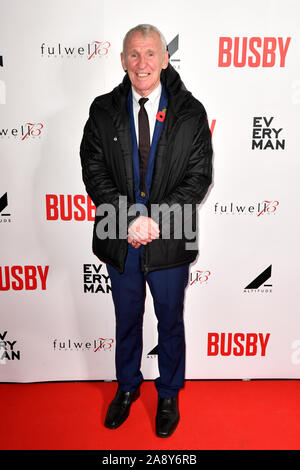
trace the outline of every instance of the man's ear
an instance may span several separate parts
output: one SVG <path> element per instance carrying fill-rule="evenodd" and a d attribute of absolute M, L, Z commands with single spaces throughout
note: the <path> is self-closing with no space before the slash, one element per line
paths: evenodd
<path fill-rule="evenodd" d="M 164 53 L 164 55 L 162 69 L 166 69 L 168 66 L 169 54 L 167 50 Z"/>
<path fill-rule="evenodd" d="M 122 66 L 124 71 L 127 72 L 127 66 L 126 68 L 125 58 L 123 52 L 121 52 L 120 57 L 121 55 L 121 60 Z"/>

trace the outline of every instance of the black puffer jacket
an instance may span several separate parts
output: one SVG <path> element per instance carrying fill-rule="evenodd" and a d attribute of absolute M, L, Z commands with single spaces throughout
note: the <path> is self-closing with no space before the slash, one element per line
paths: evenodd
<path fill-rule="evenodd" d="M 192 209 L 193 228 L 195 230 L 197 206 L 203 199 L 211 182 L 212 168 L 212 155 L 211 136 L 204 107 L 185 88 L 178 74 L 170 64 L 167 69 L 162 71 L 161 80 L 167 90 L 168 104 L 164 126 L 156 150 L 155 163 L 149 200 L 149 216 L 151 216 L 151 204 L 183 205 L 188 203 Z M 112 204 L 116 211 L 116 219 L 117 237 L 119 232 L 119 196 L 126 196 L 126 211 L 134 202 L 134 184 L 129 114 L 127 110 L 126 101 L 131 84 L 127 73 L 122 83 L 111 92 L 96 98 L 91 105 L 89 118 L 85 126 L 80 151 L 83 179 L 87 192 L 96 206 L 106 203 Z M 143 247 L 142 270 L 146 273 L 154 270 L 178 266 L 194 261 L 198 252 L 197 248 L 186 249 L 185 229 L 181 238 L 177 238 L 171 225 L 171 236 L 167 239 L 162 236 L 164 220 L 161 215 L 157 220 L 161 231 L 160 238 L 152 241 Z M 101 261 L 110 263 L 122 274 L 129 245 L 126 238 L 113 238 L 99 239 L 96 232 L 97 224 L 102 218 L 96 215 L 93 236 L 93 252 Z M 127 227 L 134 216 L 129 216 L 125 223 Z"/>

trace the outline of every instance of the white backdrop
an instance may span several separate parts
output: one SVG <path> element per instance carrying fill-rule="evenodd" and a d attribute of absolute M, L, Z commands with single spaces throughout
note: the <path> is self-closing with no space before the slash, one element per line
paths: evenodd
<path fill-rule="evenodd" d="M 117 1 L 89 0 L 1 1 L 0 56 L 0 142 L 1 148 L 0 203 L 1 259 L 0 381 L 5 382 L 68 380 L 115 380 L 114 357 L 114 311 L 106 267 L 92 254 L 91 244 L 94 209 L 87 197 L 81 177 L 79 147 L 90 104 L 97 95 L 111 91 L 123 78 L 120 57 L 123 36 L 129 28 L 139 23 L 151 23 L 161 29 L 169 43 L 173 42 L 171 61 L 186 85 L 205 106 L 212 132 L 214 151 L 214 182 L 200 210 L 200 256 L 191 267 L 190 284 L 186 292 L 185 315 L 187 350 L 186 379 L 300 378 L 300 329 L 298 287 L 299 271 L 299 221 L 296 209 L 299 196 L 299 166 L 298 135 L 300 107 L 299 26 L 300 4 L 297 0 L 207 1 L 152 0 L 151 4 L 139 0 Z M 151 296 L 148 291 L 144 321 L 144 350 L 141 369 L 146 380 L 158 376 L 156 351 L 157 331 Z"/>

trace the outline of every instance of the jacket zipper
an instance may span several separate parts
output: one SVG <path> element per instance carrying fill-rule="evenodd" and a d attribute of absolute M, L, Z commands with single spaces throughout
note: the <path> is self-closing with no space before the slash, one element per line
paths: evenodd
<path fill-rule="evenodd" d="M 147 245 L 145 245 L 143 249 L 142 261 L 142 265 L 141 267 L 143 272 L 146 274 L 149 272 L 148 261 L 148 252 Z M 169 141 L 172 141 L 172 138 L 176 131 L 180 123 L 186 119 L 190 118 L 192 116 L 187 116 L 189 117 L 179 117 L 177 121 L 170 134 Z"/>

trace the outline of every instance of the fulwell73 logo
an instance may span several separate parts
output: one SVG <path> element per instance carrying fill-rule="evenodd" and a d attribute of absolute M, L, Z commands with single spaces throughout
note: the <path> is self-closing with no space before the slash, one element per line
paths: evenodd
<path fill-rule="evenodd" d="M 81 57 L 79 58 L 85 57 L 89 60 L 97 58 L 101 58 L 108 55 L 111 44 L 109 41 L 105 40 L 100 41 L 95 40 L 90 43 L 78 46 L 65 45 L 60 42 L 54 45 L 48 45 L 45 43 L 41 44 L 41 57 L 55 58 L 59 57 L 62 58 L 66 57 L 68 58 L 72 57 L 74 58 Z"/>
<path fill-rule="evenodd" d="M 12 137 L 16 139 L 21 139 L 19 140 L 24 141 L 30 138 L 34 139 L 35 138 L 41 138 L 42 132 L 44 125 L 39 122 L 34 123 L 32 122 L 27 122 L 17 127 L 11 128 L 0 128 L 0 138 L 8 138 Z"/>
<path fill-rule="evenodd" d="M 245 204 L 231 202 L 229 203 L 222 203 L 216 202 L 214 208 L 214 213 L 217 215 L 256 215 L 257 217 L 261 217 L 265 215 L 275 215 L 276 212 L 279 205 L 279 200 L 264 200 L 260 202 L 253 202 Z"/>
<path fill-rule="evenodd" d="M 101 338 L 85 340 L 74 340 L 70 338 L 66 339 L 53 339 L 53 349 L 56 351 L 88 351 L 92 352 L 105 351 L 111 351 L 114 340 L 113 338 L 107 338 L 101 337 Z"/>
<path fill-rule="evenodd" d="M 211 271 L 207 270 L 195 270 L 190 273 L 190 281 L 189 286 L 193 285 L 198 284 L 196 285 L 202 284 L 202 285 L 207 283 L 211 274 Z"/>

